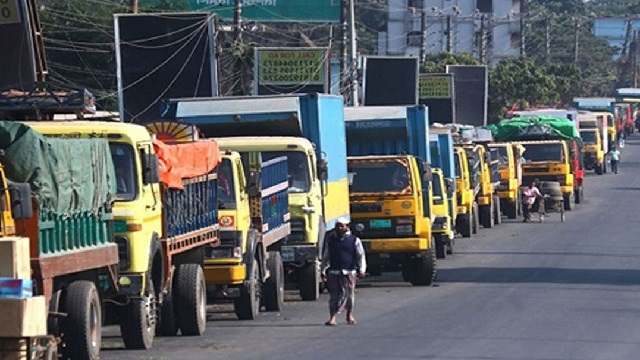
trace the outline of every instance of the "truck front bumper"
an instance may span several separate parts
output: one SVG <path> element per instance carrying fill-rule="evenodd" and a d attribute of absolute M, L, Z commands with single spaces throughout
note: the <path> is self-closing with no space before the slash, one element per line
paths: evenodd
<path fill-rule="evenodd" d="M 120 274 L 118 281 L 119 288 L 118 295 L 131 296 L 137 297 L 142 295 L 144 280 L 144 276 L 141 274 Z"/>
<path fill-rule="evenodd" d="M 204 265 L 204 272 L 207 285 L 238 285 L 242 284 L 246 277 L 246 266 L 242 264 L 238 265 Z"/>
<path fill-rule="evenodd" d="M 384 239 L 362 239 L 363 246 L 366 252 L 375 253 L 413 253 L 425 251 L 429 249 L 430 242 L 429 239 L 423 238 L 386 238 Z"/>

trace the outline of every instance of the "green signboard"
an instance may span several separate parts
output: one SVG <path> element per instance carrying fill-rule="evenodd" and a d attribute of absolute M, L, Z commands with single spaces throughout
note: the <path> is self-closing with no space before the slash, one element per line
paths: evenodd
<path fill-rule="evenodd" d="M 450 75 L 439 75 L 421 74 L 419 78 L 419 99 L 452 99 L 452 79 Z"/>
<path fill-rule="evenodd" d="M 298 21 L 311 22 L 340 22 L 340 0 L 242 0 L 242 19 L 249 20 L 275 22 L 294 22 Z M 215 12 L 223 20 L 233 20 L 234 16 L 235 0 L 181 0 L 188 10 L 195 11 L 208 11 Z M 145 11 L 145 7 L 157 6 L 163 0 L 139 0 L 140 10 Z"/>

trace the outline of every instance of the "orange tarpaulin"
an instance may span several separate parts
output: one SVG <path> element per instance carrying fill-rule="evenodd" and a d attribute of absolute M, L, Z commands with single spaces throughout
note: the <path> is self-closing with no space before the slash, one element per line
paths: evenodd
<path fill-rule="evenodd" d="M 213 140 L 204 140 L 186 143 L 168 144 L 156 139 L 153 144 L 159 159 L 159 165 L 160 181 L 171 188 L 178 189 L 183 189 L 182 179 L 192 178 L 208 174 L 217 167 L 221 160 L 221 155 L 217 143 Z"/>

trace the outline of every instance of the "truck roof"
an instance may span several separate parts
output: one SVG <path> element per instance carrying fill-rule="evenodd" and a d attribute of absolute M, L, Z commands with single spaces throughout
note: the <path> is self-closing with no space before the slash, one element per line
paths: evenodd
<path fill-rule="evenodd" d="M 24 123 L 40 132 L 45 132 L 48 134 L 58 133 L 71 135 L 76 134 L 87 134 L 87 137 L 106 137 L 110 134 L 116 134 L 125 135 L 129 137 L 138 139 L 143 138 L 151 138 L 148 130 L 143 126 L 135 124 L 109 121 L 26 121 Z"/>
<path fill-rule="evenodd" d="M 305 150 L 312 149 L 313 145 L 308 139 L 299 137 L 274 136 L 272 137 L 258 137 L 247 136 L 243 137 L 226 137 L 214 138 L 221 150 L 227 150 L 227 149 L 236 151 L 240 150 L 251 151 L 256 151 L 260 150 L 265 151 L 280 151 L 290 149 L 294 146 Z"/>

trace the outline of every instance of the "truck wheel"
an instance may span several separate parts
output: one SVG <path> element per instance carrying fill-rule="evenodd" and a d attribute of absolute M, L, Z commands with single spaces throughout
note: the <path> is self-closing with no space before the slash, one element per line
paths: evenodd
<path fill-rule="evenodd" d="M 142 298 L 131 299 L 129 305 L 122 309 L 120 324 L 120 328 L 125 348 L 130 349 L 149 349 L 152 345 L 155 333 L 155 329 L 157 324 L 156 313 L 156 297 L 153 291 L 153 281 L 149 279 L 149 284 L 147 287 L 148 294 Z"/>
<path fill-rule="evenodd" d="M 431 248 L 426 251 L 419 254 L 420 256 L 411 259 L 413 271 L 413 275 L 410 280 L 410 283 L 414 286 L 428 286 L 432 285 L 436 277 L 436 261 L 434 245 L 434 241 L 432 237 L 431 244 Z"/>
<path fill-rule="evenodd" d="M 175 308 L 179 327 L 183 336 L 200 336 L 206 331 L 206 287 L 204 275 L 202 268 L 199 264 L 181 264 L 177 270 L 175 288 Z"/>
<path fill-rule="evenodd" d="M 253 320 L 257 318 L 260 310 L 260 286 L 258 286 L 259 276 L 258 261 L 254 258 L 253 262 L 252 262 L 249 276 L 241 287 L 240 290 L 240 296 L 234 300 L 234 311 L 239 320 Z"/>
<path fill-rule="evenodd" d="M 284 302 L 284 268 L 281 256 L 278 251 L 270 251 L 267 261 L 267 268 L 270 273 L 270 277 L 268 278 L 263 286 L 263 298 L 265 309 L 268 311 L 279 311 L 282 309 Z"/>
<path fill-rule="evenodd" d="M 436 258 L 439 259 L 445 259 L 446 257 L 446 239 L 444 235 L 440 234 L 436 234 L 435 236 L 434 234 L 435 240 L 435 246 Z"/>
<path fill-rule="evenodd" d="M 506 207 L 505 210 L 507 218 L 512 219 L 516 219 L 518 214 L 517 213 L 518 209 L 517 208 L 517 200 L 515 201 L 508 201 L 505 203 Z"/>
<path fill-rule="evenodd" d="M 461 237 L 467 238 L 471 237 L 473 227 L 471 214 L 467 213 L 466 214 L 462 214 L 458 215 L 458 222 L 457 231 L 463 236 Z"/>
<path fill-rule="evenodd" d="M 318 261 L 307 263 L 299 269 L 299 277 L 298 275 L 299 283 L 299 292 L 301 297 L 303 301 L 316 301 L 319 297 L 319 288 L 318 284 L 319 274 L 319 270 Z"/>
<path fill-rule="evenodd" d="M 94 283 L 87 281 L 74 281 L 67 287 L 64 302 L 65 311 L 67 314 L 63 324 L 64 333 L 63 337 L 63 341 L 66 345 L 65 351 L 65 357 L 76 359 L 88 359 L 95 360 L 99 359 L 101 343 L 101 327 L 102 323 L 100 298 Z"/>
<path fill-rule="evenodd" d="M 472 232 L 473 234 L 477 234 L 479 229 L 480 224 L 479 213 L 479 208 L 477 202 L 474 202 L 472 206 Z"/>
<path fill-rule="evenodd" d="M 494 224 L 494 217 L 493 202 L 492 202 L 488 205 L 484 205 L 479 207 L 480 213 L 480 219 L 481 225 L 485 228 L 492 228 Z"/>
<path fill-rule="evenodd" d="M 176 336 L 179 329 L 174 302 L 174 296 L 175 292 L 173 289 L 177 272 L 175 270 L 170 281 L 168 292 L 164 295 L 162 303 L 160 306 L 159 315 L 159 321 L 156 327 L 156 336 Z"/>
<path fill-rule="evenodd" d="M 596 165 L 594 169 L 596 174 L 598 175 L 602 175 L 603 173 L 603 165 L 601 164 L 597 164 L 599 165 Z"/>
<path fill-rule="evenodd" d="M 564 206 L 565 210 L 570 211 L 572 211 L 574 208 L 575 200 L 575 196 L 573 192 L 567 194 L 563 194 L 564 200 Z"/>
<path fill-rule="evenodd" d="M 607 163 L 606 158 L 603 162 L 602 167 L 604 175 L 605 174 L 607 173 Z"/>
<path fill-rule="evenodd" d="M 494 224 L 497 225 L 501 224 L 502 222 L 501 202 L 499 197 L 495 195 L 493 199 L 494 203 Z"/>

